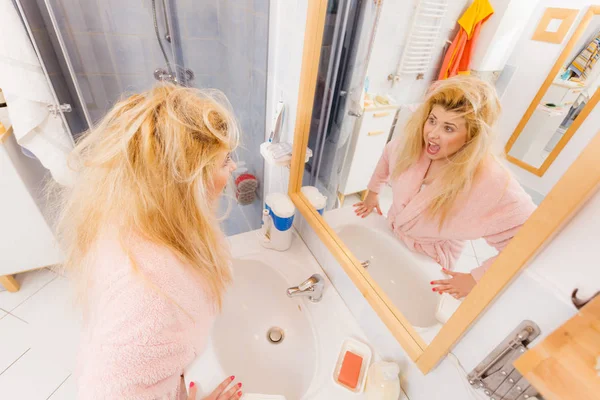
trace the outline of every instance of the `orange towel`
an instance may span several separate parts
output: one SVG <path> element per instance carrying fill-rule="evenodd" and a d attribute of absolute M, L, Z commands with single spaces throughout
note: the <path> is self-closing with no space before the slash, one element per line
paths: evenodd
<path fill-rule="evenodd" d="M 474 0 L 474 1 L 457 22 L 460 26 L 459 31 L 447 51 L 443 61 L 438 78 L 439 81 L 460 74 L 469 74 L 469 66 L 474 46 L 479 35 L 482 24 L 495 12 L 488 0 Z"/>

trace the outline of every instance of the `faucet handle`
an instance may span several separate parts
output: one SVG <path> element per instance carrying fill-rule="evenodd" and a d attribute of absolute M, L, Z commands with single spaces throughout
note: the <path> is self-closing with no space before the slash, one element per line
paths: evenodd
<path fill-rule="evenodd" d="M 313 275 L 299 285 L 298 288 L 303 291 L 307 290 L 311 290 L 315 285 L 322 284 L 323 280 L 323 278 L 318 274 L 313 274 Z"/>
<path fill-rule="evenodd" d="M 307 296 L 310 301 L 314 302 L 318 302 L 322 299 L 325 284 L 324 283 L 324 278 L 318 274 L 314 274 L 309 278 L 296 287 L 292 287 L 288 288 L 286 292 L 288 297 Z"/>

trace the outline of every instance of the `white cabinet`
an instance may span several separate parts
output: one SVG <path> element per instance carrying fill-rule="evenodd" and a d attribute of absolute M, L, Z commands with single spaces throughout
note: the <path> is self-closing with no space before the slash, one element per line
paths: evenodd
<path fill-rule="evenodd" d="M 47 172 L 39 162 L 23 155 L 10 129 L 4 135 L 0 135 L 0 285 L 6 285 L 8 289 L 18 290 L 18 286 L 10 286 L 15 281 L 9 277 L 17 273 L 60 263 L 62 257 L 49 224 L 44 217 L 43 210 L 45 205 L 44 186 L 44 179 Z"/>
<path fill-rule="evenodd" d="M 541 100 L 541 104 L 553 104 L 557 106 L 568 106 L 572 105 L 585 89 L 582 85 L 568 82 L 553 82 L 548 89 Z"/>
<path fill-rule="evenodd" d="M 397 112 L 398 106 L 388 106 L 386 107 L 375 107 L 365 109 L 356 124 L 352 139 L 346 157 L 341 175 L 341 179 L 338 191 L 341 199 L 347 195 L 360 192 L 367 190 L 367 186 L 386 145 L 390 136 L 392 126 Z"/>

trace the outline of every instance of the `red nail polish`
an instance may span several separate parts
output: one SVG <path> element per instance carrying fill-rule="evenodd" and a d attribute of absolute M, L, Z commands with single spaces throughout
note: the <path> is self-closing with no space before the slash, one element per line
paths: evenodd
<path fill-rule="evenodd" d="M 440 295 L 442 295 L 442 292 L 439 292 Z"/>
<path fill-rule="evenodd" d="M 242 387 L 242 383 L 240 383 L 242 382 L 238 383 L 237 387 L 238 385 L 238 388 L 240 388 Z"/>
<path fill-rule="evenodd" d="M 431 281 L 430 284 L 433 284 L 433 281 Z"/>
<path fill-rule="evenodd" d="M 230 376 L 230 380 L 232 380 L 232 382 L 235 378 L 235 376 Z"/>
<path fill-rule="evenodd" d="M 433 290 L 435 293 L 436 289 L 437 288 L 432 288 L 432 292 Z"/>
<path fill-rule="evenodd" d="M 192 388 L 196 385 L 195 384 L 194 382 L 190 382 L 190 383 L 189 387 Z"/>
<path fill-rule="evenodd" d="M 242 396 L 242 392 L 240 390 L 238 393 L 239 398 L 240 397 Z"/>

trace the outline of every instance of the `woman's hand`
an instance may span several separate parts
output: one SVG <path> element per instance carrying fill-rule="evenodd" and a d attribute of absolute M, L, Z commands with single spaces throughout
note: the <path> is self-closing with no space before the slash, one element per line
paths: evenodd
<path fill-rule="evenodd" d="M 379 205 L 378 194 L 374 192 L 369 191 L 369 192 L 365 200 L 360 202 L 353 205 L 355 208 L 355 214 L 360 217 L 364 218 L 370 214 L 375 208 L 380 216 L 382 213 Z"/>
<path fill-rule="evenodd" d="M 431 290 L 441 293 L 447 293 L 458 299 L 462 298 L 468 295 L 473 288 L 477 283 L 470 273 L 462 273 L 450 271 L 446 269 L 442 269 L 443 273 L 452 277 L 450 279 L 438 280 L 430 282 L 431 285 L 438 285 Z"/>
<path fill-rule="evenodd" d="M 233 383 L 235 378 L 236 377 L 232 376 L 225 379 L 209 396 L 204 398 L 203 400 L 236 400 L 242 397 L 242 392 L 238 390 L 240 389 L 243 384 L 239 383 L 228 389 L 229 385 Z M 188 400 L 196 400 L 196 396 L 197 388 L 194 382 L 190 382 Z"/>

